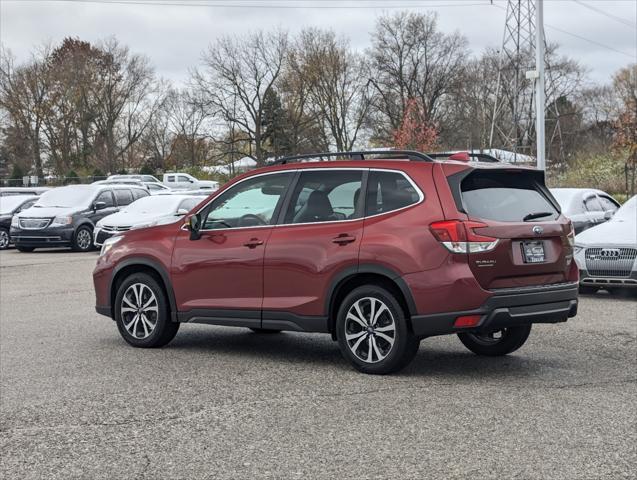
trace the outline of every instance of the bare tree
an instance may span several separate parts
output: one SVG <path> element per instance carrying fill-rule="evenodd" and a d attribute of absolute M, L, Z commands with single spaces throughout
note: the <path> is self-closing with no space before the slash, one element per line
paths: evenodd
<path fill-rule="evenodd" d="M 310 109 L 314 111 L 314 116 L 324 127 L 336 149 L 340 151 L 351 150 L 357 139 L 370 107 L 370 98 L 368 94 L 368 81 L 367 68 L 363 57 L 351 51 L 347 38 L 337 38 L 334 32 L 315 29 L 302 31 L 290 57 L 290 69 L 300 78 L 306 82 Z"/>
<path fill-rule="evenodd" d="M 43 126 L 45 111 L 45 105 L 50 86 L 50 80 L 46 64 L 50 51 L 47 47 L 40 49 L 27 64 L 16 68 L 14 62 L 14 58 L 8 50 L 0 47 L 0 107 L 6 111 L 11 120 L 27 138 L 32 156 L 33 166 L 37 175 L 42 177 L 43 171 L 43 166 L 41 148 L 41 131 Z"/>
<path fill-rule="evenodd" d="M 373 74 L 369 79 L 375 90 L 374 107 L 379 119 L 377 135 L 383 140 L 391 139 L 391 133 L 400 126 L 408 100 L 414 97 L 422 105 L 429 121 L 439 122 L 443 120 L 445 112 L 441 111 L 442 100 L 452 93 L 463 69 L 468 54 L 466 38 L 458 33 L 445 34 L 439 31 L 437 25 L 437 16 L 434 12 L 425 14 L 401 12 L 394 15 L 380 17 L 372 36 L 372 47 L 368 53 Z"/>
<path fill-rule="evenodd" d="M 202 101 L 195 96 L 194 93 L 186 90 L 180 91 L 172 90 L 168 97 L 167 105 L 169 113 L 169 121 L 173 135 L 178 138 L 184 148 L 186 155 L 185 159 L 189 165 L 193 167 L 204 163 L 206 159 L 205 144 L 205 136 L 202 130 L 205 122 L 208 117 Z M 175 167 L 179 168 L 179 159 L 175 159 Z"/>
<path fill-rule="evenodd" d="M 265 33 L 261 31 L 244 37 L 223 37 L 210 46 L 203 56 L 203 68 L 193 72 L 193 83 L 199 88 L 209 110 L 220 116 L 223 121 L 234 124 L 249 136 L 251 149 L 242 153 L 253 158 L 261 165 L 265 162 L 265 141 L 262 130 L 264 101 L 268 91 L 273 89 L 282 71 L 287 52 L 288 42 L 287 33 L 281 31 Z"/>

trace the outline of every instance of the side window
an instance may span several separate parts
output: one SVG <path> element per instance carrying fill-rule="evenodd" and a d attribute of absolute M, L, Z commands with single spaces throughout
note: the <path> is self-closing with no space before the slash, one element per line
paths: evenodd
<path fill-rule="evenodd" d="M 177 181 L 181 183 L 184 182 L 190 182 L 190 178 L 186 176 L 182 175 L 179 175 Z"/>
<path fill-rule="evenodd" d="M 270 225 L 275 221 L 274 216 L 276 209 L 287 189 L 292 176 L 291 172 L 265 175 L 246 180 L 230 188 L 214 200 L 206 210 L 203 225 L 204 230 Z"/>
<path fill-rule="evenodd" d="M 136 200 L 143 197 L 149 196 L 149 193 L 146 191 L 140 188 L 139 188 L 132 189 L 132 191 L 134 200 Z"/>
<path fill-rule="evenodd" d="M 109 208 L 115 206 L 115 205 L 111 191 L 106 190 L 100 193 L 95 200 L 95 202 L 103 202 L 106 206 L 106 208 Z"/>
<path fill-rule="evenodd" d="M 170 182 L 175 182 L 175 177 L 174 175 L 170 175 L 166 177 L 167 180 L 165 181 Z"/>
<path fill-rule="evenodd" d="M 587 211 L 595 212 L 599 212 L 603 211 L 603 210 L 597 196 L 590 196 L 584 200 L 584 203 Z"/>
<path fill-rule="evenodd" d="M 130 190 L 126 189 L 115 189 L 114 192 L 118 207 L 119 206 L 124 206 L 128 205 L 133 202 L 133 198 Z"/>
<path fill-rule="evenodd" d="M 284 223 L 289 224 L 324 222 L 360 218 L 362 214 L 359 199 L 362 182 L 362 170 L 316 170 L 302 172 L 291 198 L 290 203 L 285 215 Z"/>
<path fill-rule="evenodd" d="M 402 208 L 417 203 L 420 199 L 419 193 L 403 174 L 397 172 L 375 171 L 372 170 L 369 175 L 366 208 L 366 216 L 374 215 Z"/>
<path fill-rule="evenodd" d="M 618 210 L 618 206 L 613 200 L 608 197 L 604 196 L 599 196 L 599 199 L 604 210 L 606 211 L 610 211 L 614 212 Z"/>

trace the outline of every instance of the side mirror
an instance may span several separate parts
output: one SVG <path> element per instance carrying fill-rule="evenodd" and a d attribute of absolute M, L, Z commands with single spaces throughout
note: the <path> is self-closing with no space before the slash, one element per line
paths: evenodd
<path fill-rule="evenodd" d="M 605 212 L 604 217 L 605 220 L 610 220 L 613 216 L 615 212 L 609 210 Z"/>
<path fill-rule="evenodd" d="M 194 180 L 191 179 L 187 180 L 191 183 L 194 183 Z"/>
<path fill-rule="evenodd" d="M 93 210 L 95 211 L 100 210 L 106 208 L 106 203 L 104 202 L 95 202 L 93 205 Z"/>
<path fill-rule="evenodd" d="M 177 215 L 181 216 L 187 214 L 189 211 L 190 210 L 183 208 L 179 208 L 176 214 Z"/>
<path fill-rule="evenodd" d="M 190 240 L 197 240 L 201 238 L 201 232 L 200 234 L 201 224 L 201 218 L 200 214 L 196 214 L 189 217 L 187 225 L 190 232 Z"/>

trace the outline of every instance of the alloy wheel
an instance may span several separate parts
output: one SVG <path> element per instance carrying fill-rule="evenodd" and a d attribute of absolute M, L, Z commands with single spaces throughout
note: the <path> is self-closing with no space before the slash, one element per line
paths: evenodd
<path fill-rule="evenodd" d="M 157 299 L 153 291 L 146 285 L 142 283 L 136 283 L 129 286 L 122 297 L 121 313 L 122 323 L 127 332 L 136 339 L 144 339 L 150 336 L 154 330 L 157 324 L 159 309 Z"/>
<path fill-rule="evenodd" d="M 350 350 L 357 358 L 367 363 L 376 363 L 385 359 L 392 349 L 396 339 L 396 323 L 390 310 L 384 302 L 375 297 L 365 297 L 356 301 L 349 309 L 345 321 L 345 339 Z"/>
<path fill-rule="evenodd" d="M 87 229 L 83 228 L 77 234 L 76 242 L 78 246 L 81 250 L 88 250 L 90 247 L 92 239 L 91 234 Z"/>
<path fill-rule="evenodd" d="M 9 233 L 3 230 L 0 230 L 0 249 L 5 249 L 8 247 L 9 243 Z"/>

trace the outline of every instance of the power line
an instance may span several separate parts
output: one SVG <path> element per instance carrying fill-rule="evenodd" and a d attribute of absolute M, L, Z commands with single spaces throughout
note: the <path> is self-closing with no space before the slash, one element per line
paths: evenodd
<path fill-rule="evenodd" d="M 127 5 L 172 6 L 218 8 L 257 8 L 280 9 L 391 9 L 430 8 L 459 7 L 484 6 L 489 5 L 486 1 L 481 3 L 463 3 L 432 4 L 427 1 L 419 0 L 399 0 L 397 1 L 408 2 L 412 1 L 417 3 L 403 4 L 387 4 L 388 0 L 384 0 L 382 5 L 360 5 L 326 4 L 322 2 L 319 4 L 301 4 L 283 3 L 291 0 L 276 0 L 280 3 L 274 4 L 265 3 L 263 0 L 247 0 L 252 3 L 223 3 L 211 2 L 201 3 L 184 2 L 149 0 L 50 0 L 58 2 L 73 3 Z M 0 0 L 0 4 L 3 1 L 22 1 L 39 2 L 43 0 Z M 389 3 L 393 3 L 393 0 L 389 0 Z M 369 0 L 374 2 L 379 0 Z"/>
<path fill-rule="evenodd" d="M 567 35 L 571 36 L 606 49 L 620 54 L 628 57 L 634 60 L 637 55 L 628 53 L 592 39 L 570 32 L 546 23 L 544 23 L 544 26 Z M 493 3 L 492 6 L 499 8 L 506 11 L 506 8 L 500 5 Z"/>
<path fill-rule="evenodd" d="M 572 0 L 576 3 L 582 6 L 600 14 L 617 21 L 627 26 L 637 30 L 637 24 L 631 22 L 623 18 L 617 16 L 598 8 L 588 4 L 580 0 Z"/>

